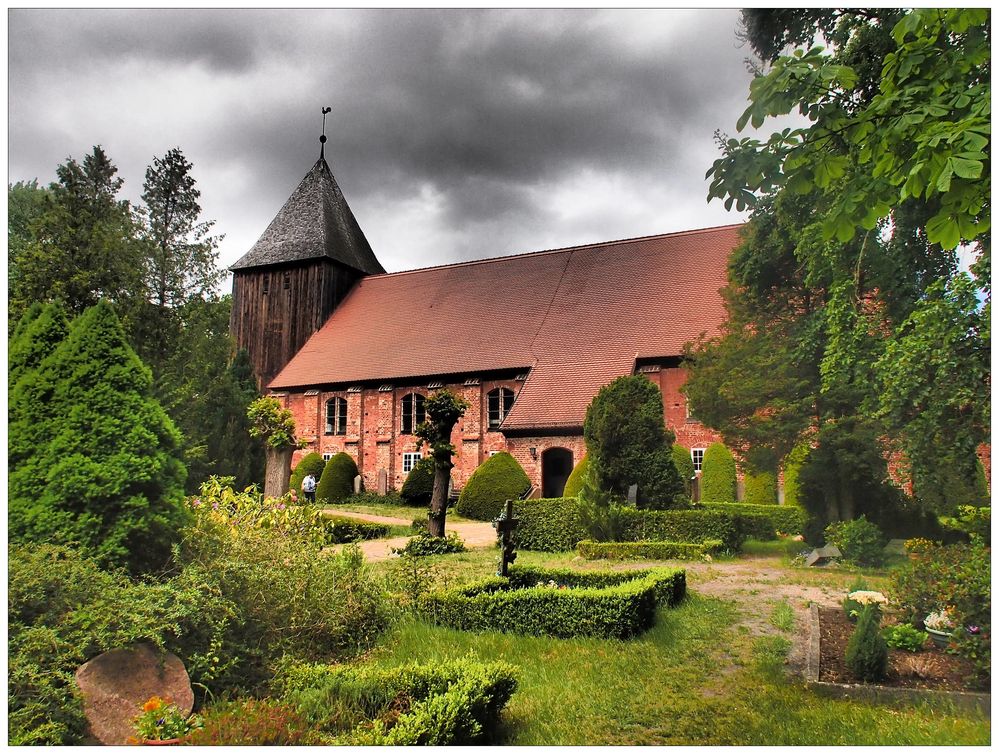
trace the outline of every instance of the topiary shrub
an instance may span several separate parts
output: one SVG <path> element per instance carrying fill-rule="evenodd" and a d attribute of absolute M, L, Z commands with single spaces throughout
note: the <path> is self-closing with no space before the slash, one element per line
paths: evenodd
<path fill-rule="evenodd" d="M 777 476 L 773 471 L 747 471 L 744 478 L 745 484 L 745 495 L 742 503 L 760 505 L 776 505 L 778 501 Z"/>
<path fill-rule="evenodd" d="M 435 462 L 431 456 L 418 461 L 408 474 L 399 494 L 404 504 L 416 507 L 429 507 L 432 495 L 435 467 Z"/>
<path fill-rule="evenodd" d="M 672 448 L 672 455 L 674 463 L 681 478 L 684 484 L 685 495 L 689 498 L 692 492 L 692 479 L 696 473 L 690 450 L 680 445 L 674 444 Z"/>
<path fill-rule="evenodd" d="M 599 559 L 617 560 L 632 559 L 667 560 L 669 559 L 699 560 L 722 547 L 721 540 L 710 540 L 699 543 L 683 543 L 663 541 L 623 542 L 598 542 L 583 540 L 577 544 L 577 552 L 580 557 L 590 560 Z"/>
<path fill-rule="evenodd" d="M 631 484 L 637 484 L 637 507 L 662 509 L 689 504 L 689 498 L 685 498 L 683 483 L 672 459 L 671 447 L 676 436 L 664 426 L 661 390 L 643 375 L 621 376 L 600 389 L 587 408 L 584 424 L 584 437 L 598 488 L 624 498 Z"/>
<path fill-rule="evenodd" d="M 517 549 L 549 552 L 561 552 L 574 550 L 578 542 L 588 538 L 587 532 L 578 517 L 578 502 L 576 498 L 542 498 L 516 501 L 514 507 L 514 516 L 520 520 L 513 536 Z"/>
<path fill-rule="evenodd" d="M 317 481 L 321 479 L 322 473 L 327 463 L 320 453 L 312 452 L 303 457 L 296 466 L 292 473 L 290 480 L 290 488 L 294 490 L 301 500 L 302 498 L 302 483 L 305 477 L 311 473 Z"/>
<path fill-rule="evenodd" d="M 563 492 L 563 497 L 578 497 L 579 493 L 582 488 L 585 478 L 589 468 L 589 456 L 584 454 L 580 461 L 576 464 L 566 482 Z"/>
<path fill-rule="evenodd" d="M 506 500 L 517 499 L 531 486 L 531 482 L 521 466 L 509 453 L 499 452 L 489 458 L 475 470 L 460 493 L 456 509 L 462 515 L 476 520 L 489 521 L 497 517 L 500 513 Z"/>
<path fill-rule="evenodd" d="M 884 547 L 887 543 L 887 539 L 876 525 L 868 521 L 864 515 L 851 521 L 837 522 L 825 527 L 825 541 L 838 547 L 844 560 L 860 566 L 878 566 L 884 563 Z"/>
<path fill-rule="evenodd" d="M 888 659 L 888 646 L 880 631 L 880 611 L 876 605 L 869 604 L 864 606 L 860 613 L 855 630 L 848 642 L 845 655 L 845 663 L 852 673 L 860 680 L 867 682 L 875 682 L 885 679 Z"/>
<path fill-rule="evenodd" d="M 354 480 L 358 473 L 357 467 L 353 458 L 346 453 L 342 452 L 333 456 L 326 464 L 316 490 L 316 501 L 320 504 L 338 504 L 354 494 Z"/>
<path fill-rule="evenodd" d="M 807 443 L 801 443 L 794 448 L 785 459 L 784 464 L 784 505 L 800 507 L 805 507 L 800 499 L 800 491 L 798 481 L 798 476 L 803 465 L 806 461 L 811 448 Z"/>
<path fill-rule="evenodd" d="M 713 443 L 705 450 L 702 463 L 701 492 L 701 500 L 712 502 L 736 502 L 736 463 L 730 451 L 721 443 Z"/>
<path fill-rule="evenodd" d="M 389 526 L 385 524 L 369 522 L 347 517 L 331 516 L 326 519 L 326 526 L 327 542 L 331 544 L 339 544 L 383 538 L 389 534 Z"/>
<path fill-rule="evenodd" d="M 444 537 L 434 537 L 422 533 L 409 539 L 406 545 L 402 548 L 393 548 L 394 554 L 417 556 L 439 555 L 465 552 L 467 548 L 459 535 L 454 532 L 450 532 Z"/>

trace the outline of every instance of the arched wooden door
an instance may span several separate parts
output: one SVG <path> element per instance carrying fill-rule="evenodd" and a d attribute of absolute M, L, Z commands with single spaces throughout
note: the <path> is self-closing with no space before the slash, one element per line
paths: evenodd
<path fill-rule="evenodd" d="M 566 482 L 573 468 L 573 459 L 572 452 L 566 448 L 556 447 L 545 450 L 542 454 L 542 496 L 546 498 L 562 496 Z"/>

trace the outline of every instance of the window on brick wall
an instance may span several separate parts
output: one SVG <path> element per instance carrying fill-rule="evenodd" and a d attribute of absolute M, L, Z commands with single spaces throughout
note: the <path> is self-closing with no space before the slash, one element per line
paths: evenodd
<path fill-rule="evenodd" d="M 705 453 L 705 448 L 691 448 L 691 456 L 694 466 L 695 471 L 699 472 L 702 470 L 704 451 Z"/>
<path fill-rule="evenodd" d="M 422 456 L 421 452 L 406 452 L 408 453 L 403 453 L 402 468 L 403 473 L 409 473 L 417 463 L 421 460 Z"/>
<path fill-rule="evenodd" d="M 334 397 L 326 402 L 325 433 L 329 435 L 346 435 L 347 413 L 347 403 L 344 398 Z"/>
<path fill-rule="evenodd" d="M 331 453 L 324 453 L 323 452 L 322 457 L 324 461 L 328 461 L 332 458 L 333 454 Z"/>
<path fill-rule="evenodd" d="M 425 421 L 426 417 L 425 408 L 425 398 L 422 394 L 416 393 L 410 393 L 403 396 L 401 403 L 402 405 L 402 414 L 400 432 L 403 434 L 412 434 L 417 426 Z"/>
<path fill-rule="evenodd" d="M 488 425 L 490 429 L 495 429 L 500 426 L 512 407 L 514 400 L 514 394 L 512 390 L 505 388 L 498 388 L 489 392 L 487 396 L 488 400 Z"/>

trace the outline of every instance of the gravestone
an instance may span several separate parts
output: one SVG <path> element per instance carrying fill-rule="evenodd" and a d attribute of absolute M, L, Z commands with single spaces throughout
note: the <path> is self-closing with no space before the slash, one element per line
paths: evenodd
<path fill-rule="evenodd" d="M 806 557 L 806 566 L 824 565 L 828 564 L 831 560 L 840 558 L 842 554 L 836 545 L 827 545 L 827 546 L 815 549 Z"/>
<path fill-rule="evenodd" d="M 380 469 L 378 472 L 378 479 L 377 486 L 379 495 L 383 495 L 387 494 L 388 488 L 388 475 L 386 469 Z"/>
<path fill-rule="evenodd" d="M 905 555 L 907 552 L 904 539 L 890 539 L 883 549 L 886 554 Z"/>
<path fill-rule="evenodd" d="M 360 494 L 361 492 L 363 481 L 362 476 L 359 474 L 354 477 L 353 486 L 354 494 Z"/>
<path fill-rule="evenodd" d="M 631 484 L 628 489 L 627 496 L 628 504 L 631 506 L 635 506 L 637 502 L 637 494 L 638 484 Z"/>
<path fill-rule="evenodd" d="M 81 666 L 75 676 L 83 698 L 84 710 L 92 735 L 104 745 L 125 745 L 128 738 L 135 735 L 133 722 L 140 712 L 143 704 L 153 696 L 158 696 L 175 704 L 184 715 L 189 715 L 193 707 L 194 697 L 188 674 L 181 660 L 174 654 L 160 651 L 151 645 L 143 643 L 127 648 L 116 649 L 97 656 Z"/>

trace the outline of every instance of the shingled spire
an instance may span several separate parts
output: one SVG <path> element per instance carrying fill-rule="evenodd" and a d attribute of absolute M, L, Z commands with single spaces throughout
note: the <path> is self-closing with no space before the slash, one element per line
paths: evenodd
<path fill-rule="evenodd" d="M 233 299 L 230 329 L 238 348 L 247 349 L 260 385 L 264 388 L 314 332 L 318 330 L 360 277 L 384 272 L 348 205 L 322 154 L 251 249 L 230 268 L 233 273 Z"/>
<path fill-rule="evenodd" d="M 320 157 L 251 249 L 229 268 L 234 271 L 255 267 L 283 264 L 324 257 L 367 274 L 383 273 L 384 269 L 377 260 L 343 195 L 325 159 Z"/>

